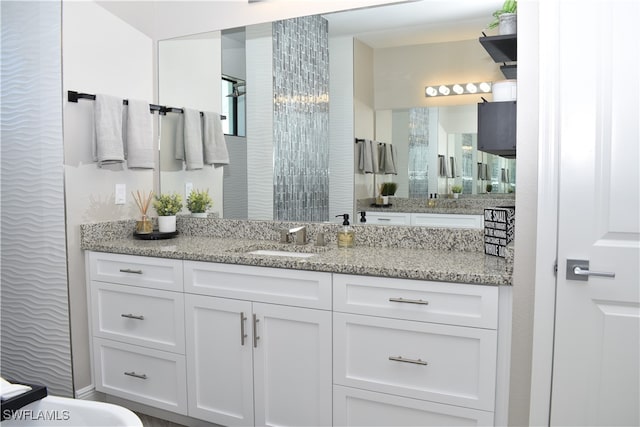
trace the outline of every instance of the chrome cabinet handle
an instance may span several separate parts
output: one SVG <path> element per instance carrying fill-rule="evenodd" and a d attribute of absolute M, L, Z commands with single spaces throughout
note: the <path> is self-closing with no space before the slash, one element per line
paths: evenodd
<path fill-rule="evenodd" d="M 141 274 L 144 272 L 141 270 L 135 270 L 128 268 L 124 269 L 120 269 L 119 271 L 125 273 L 137 274 Z"/>
<path fill-rule="evenodd" d="M 145 380 L 148 378 L 146 374 L 138 374 L 133 371 L 129 372 L 124 372 L 124 376 L 125 375 L 141 379 Z"/>
<path fill-rule="evenodd" d="M 413 359 L 405 358 L 401 356 L 389 356 L 388 360 L 393 361 L 415 364 L 425 366 L 429 364 L 425 361 L 420 360 L 422 359 Z"/>
<path fill-rule="evenodd" d="M 257 325 L 259 321 L 256 314 L 253 314 L 253 347 L 256 348 L 257 348 L 257 343 L 260 338 L 258 335 L 257 330 Z"/>
<path fill-rule="evenodd" d="M 121 314 L 121 317 L 133 319 L 140 320 L 144 320 L 144 316 L 143 315 L 125 314 Z"/>
<path fill-rule="evenodd" d="M 241 346 L 245 346 L 245 339 L 247 338 L 247 334 L 245 332 L 245 321 L 248 319 L 244 316 L 244 312 L 240 312 L 240 321 L 241 341 Z"/>
<path fill-rule="evenodd" d="M 375 218 L 379 221 L 391 221 L 391 218 Z"/>
<path fill-rule="evenodd" d="M 429 303 L 428 301 L 420 299 L 408 299 L 400 297 L 396 297 L 398 298 L 389 298 L 389 301 L 392 302 L 408 303 L 413 304 L 428 305 Z"/>
<path fill-rule="evenodd" d="M 588 281 L 589 276 L 611 278 L 615 278 L 615 272 L 607 272 L 589 271 L 589 260 L 583 260 L 567 259 L 566 279 L 569 280 Z"/>

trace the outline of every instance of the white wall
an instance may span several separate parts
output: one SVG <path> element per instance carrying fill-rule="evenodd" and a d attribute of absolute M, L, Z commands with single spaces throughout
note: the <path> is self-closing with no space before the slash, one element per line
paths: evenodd
<path fill-rule="evenodd" d="M 199 110 L 219 113 L 221 109 L 221 32 L 211 32 L 201 37 L 195 38 L 161 41 L 158 48 L 158 70 L 159 104 L 180 108 L 184 107 Z M 176 126 L 180 114 L 170 113 L 161 117 L 161 149 L 160 188 L 163 193 L 179 193 L 185 202 L 188 195 L 185 190 L 185 183 L 191 183 L 194 190 L 208 190 L 214 204 L 208 212 L 217 212 L 221 218 L 223 214 L 223 167 L 212 168 L 209 164 L 198 170 L 186 170 L 185 161 L 175 159 L 175 142 Z M 189 213 L 185 206 L 182 213 Z"/>
<path fill-rule="evenodd" d="M 481 103 L 480 95 L 466 95 L 426 98 L 424 92 L 425 87 L 429 85 L 468 82 L 505 80 L 499 69 L 477 39 L 454 42 L 438 43 L 377 49 L 374 56 L 375 78 L 375 109 L 404 109 L 422 106 L 439 106 Z M 484 96 L 490 101 L 490 97 Z"/>
<path fill-rule="evenodd" d="M 353 117 L 355 138 L 375 140 L 374 75 L 373 60 L 375 51 L 365 44 L 354 38 L 353 60 L 354 92 L 353 90 L 354 106 L 354 113 Z M 358 172 L 356 155 L 354 156 L 355 186 L 355 200 L 376 196 L 375 192 L 374 181 L 378 178 L 373 174 L 365 174 Z"/>
<path fill-rule="evenodd" d="M 67 227 L 69 294 L 73 356 L 74 384 L 77 390 L 90 385 L 91 380 L 84 258 L 80 246 L 79 225 L 87 222 L 128 218 L 136 218 L 139 214 L 130 196 L 131 191 L 139 190 L 148 192 L 153 189 L 154 170 L 128 170 L 125 164 L 100 168 L 92 160 L 91 147 L 94 136 L 93 119 L 93 101 L 81 100 L 77 103 L 67 103 L 66 90 L 90 93 L 103 93 L 125 98 L 153 101 L 153 44 L 151 39 L 92 2 L 63 1 L 62 27 L 64 110 L 64 161 Z M 114 205 L 114 184 L 127 184 L 127 205 Z"/>

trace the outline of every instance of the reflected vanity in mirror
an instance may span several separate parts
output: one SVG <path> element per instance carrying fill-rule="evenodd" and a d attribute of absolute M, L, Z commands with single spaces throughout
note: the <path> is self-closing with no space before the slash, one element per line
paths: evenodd
<path fill-rule="evenodd" d="M 272 22 L 161 41 L 158 48 L 159 100 L 163 104 L 220 112 L 231 117 L 235 111 L 227 96 L 238 90 L 236 109 L 246 110 L 246 137 L 240 132 L 226 137 L 230 158 L 229 166 L 190 171 L 173 154 L 176 116 L 168 115 L 162 119 L 160 150 L 160 188 L 162 192 L 178 192 L 186 197 L 185 188 L 209 189 L 214 201 L 212 210 L 218 217 L 240 219 L 277 219 L 307 221 L 330 221 L 337 214 L 351 212 L 354 218 L 367 199 L 375 197 L 375 183 L 391 180 L 398 183 L 395 204 L 406 199 L 405 209 L 424 203 L 430 193 L 449 194 L 453 185 L 462 185 L 463 191 L 458 207 L 474 198 L 487 198 L 486 184 L 492 183 L 491 197 L 512 197 L 515 189 L 515 162 L 477 151 L 476 146 L 478 96 L 462 95 L 455 101 L 425 99 L 424 87 L 429 84 L 459 81 L 495 81 L 505 78 L 477 40 L 492 11 L 492 4 L 462 27 L 455 16 L 443 21 L 426 23 L 413 26 L 428 32 L 409 41 L 405 32 L 401 37 L 390 19 L 374 28 L 352 11 L 310 18 L 314 34 L 322 34 L 322 45 L 307 47 L 309 30 L 292 31 L 283 38 Z M 400 162 L 397 175 L 371 177 L 354 171 L 354 138 L 367 138 L 395 144 Z M 274 57 L 274 39 L 293 44 L 303 44 L 303 52 L 291 55 L 306 76 L 300 80 L 282 78 L 275 67 L 290 67 L 286 57 Z M 285 152 L 275 141 L 280 134 L 300 129 L 300 133 L 288 139 Z M 322 63 L 322 68 L 311 68 L 309 64 L 327 61 L 309 56 L 316 51 L 323 52 L 331 66 Z M 284 204 L 296 205 L 294 216 L 283 216 L 279 209 Z M 373 8 L 388 16 L 387 10 L 411 6 L 399 4 Z M 287 117 L 301 117 L 295 122 L 280 123 L 279 110 Z M 349 117 L 332 115 L 340 107 L 355 114 Z M 434 27 L 449 27 L 446 35 L 427 30 Z M 284 95 L 275 96 L 278 89 L 291 97 L 283 103 Z M 429 140 L 420 140 L 418 132 L 427 132 Z M 302 216 L 312 210 L 318 210 L 318 215 Z M 415 123 L 422 123 L 426 127 L 419 131 Z"/>

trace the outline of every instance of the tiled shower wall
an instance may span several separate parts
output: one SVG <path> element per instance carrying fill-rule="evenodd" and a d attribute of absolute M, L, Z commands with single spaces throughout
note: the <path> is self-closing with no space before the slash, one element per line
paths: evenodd
<path fill-rule="evenodd" d="M 329 219 L 329 76 L 328 22 L 320 16 L 311 16 L 273 22 L 273 105 L 274 167 L 274 219 L 292 221 L 325 221 Z"/>
<path fill-rule="evenodd" d="M 46 385 L 51 394 L 73 396 L 70 340 L 65 225 L 62 124 L 61 17 L 61 2 L 46 1 L 38 2 L 8 1 L 1 4 L 2 51 L 1 70 L 1 115 L 0 123 L 2 144 L 1 157 L 1 281 L 2 285 L 1 318 L 1 373 L 4 378 L 20 382 Z"/>
<path fill-rule="evenodd" d="M 409 111 L 409 198 L 426 198 L 429 192 L 428 184 L 429 144 L 429 113 L 431 111 L 427 108 L 411 108 Z"/>

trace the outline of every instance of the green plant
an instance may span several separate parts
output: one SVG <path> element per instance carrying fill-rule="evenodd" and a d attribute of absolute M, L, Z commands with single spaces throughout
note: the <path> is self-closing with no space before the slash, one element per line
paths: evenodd
<path fill-rule="evenodd" d="M 212 200 L 208 193 L 208 190 L 201 191 L 193 190 L 188 196 L 186 205 L 188 210 L 193 213 L 203 213 L 214 204 Z"/>
<path fill-rule="evenodd" d="M 381 185 L 381 189 L 380 192 L 382 196 L 393 196 L 395 193 L 397 189 L 397 183 L 393 182 L 386 182 Z"/>
<path fill-rule="evenodd" d="M 176 193 L 172 194 L 166 194 L 156 195 L 154 202 L 154 207 L 156 211 L 159 216 L 169 216 L 176 215 L 182 208 L 182 199 L 180 195 Z"/>
<path fill-rule="evenodd" d="M 491 192 L 493 187 L 492 188 L 492 184 L 487 184 L 486 186 L 486 190 L 489 194 Z"/>
<path fill-rule="evenodd" d="M 496 11 L 492 14 L 495 19 L 489 24 L 488 28 L 492 29 L 499 25 L 499 19 L 500 15 L 508 13 L 517 13 L 517 0 L 505 0 L 504 4 L 503 4 L 502 8 Z"/>
<path fill-rule="evenodd" d="M 455 193 L 462 193 L 463 187 L 460 185 L 453 185 L 451 189 L 452 192 Z"/>

